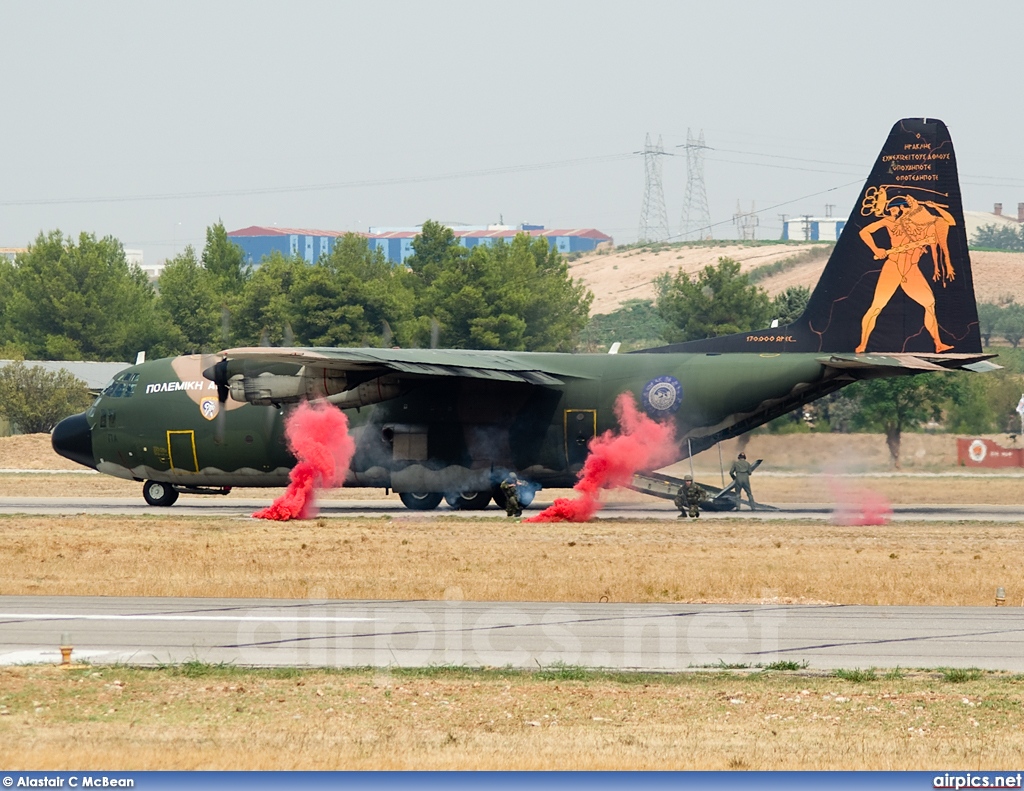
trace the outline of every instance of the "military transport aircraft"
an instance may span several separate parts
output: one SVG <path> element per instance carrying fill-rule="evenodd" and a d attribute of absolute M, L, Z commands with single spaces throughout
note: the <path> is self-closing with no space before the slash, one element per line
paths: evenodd
<path fill-rule="evenodd" d="M 613 402 L 620 393 L 630 390 L 651 417 L 675 422 L 681 458 L 738 435 L 857 380 L 955 369 L 986 370 L 996 368 L 982 352 L 954 153 L 946 125 L 934 119 L 904 119 L 894 126 L 802 316 L 789 325 L 617 355 L 363 348 L 245 348 L 145 362 L 122 371 L 84 413 L 67 418 L 55 428 L 51 440 L 57 453 L 104 473 L 144 482 L 144 498 L 152 505 L 172 505 L 180 492 L 215 493 L 242 486 L 283 486 L 295 461 L 283 441 L 283 419 L 289 404 L 321 398 L 347 411 L 357 447 L 344 486 L 394 489 L 410 509 L 432 509 L 445 497 L 453 508 L 478 509 L 501 497 L 497 485 L 510 470 L 539 486 L 572 487 L 594 436 L 614 426 Z"/>

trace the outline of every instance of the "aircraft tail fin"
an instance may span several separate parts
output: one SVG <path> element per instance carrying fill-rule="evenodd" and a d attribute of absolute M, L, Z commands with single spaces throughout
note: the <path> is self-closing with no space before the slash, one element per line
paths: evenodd
<path fill-rule="evenodd" d="M 663 347 L 652 351 L 869 353 L 874 354 L 979 354 L 982 349 L 955 156 L 947 127 L 937 119 L 904 119 L 895 124 L 860 194 L 802 316 L 789 325 Z"/>

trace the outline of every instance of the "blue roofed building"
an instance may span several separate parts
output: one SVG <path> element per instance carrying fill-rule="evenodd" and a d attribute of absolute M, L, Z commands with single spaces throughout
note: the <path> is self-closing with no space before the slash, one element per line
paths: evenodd
<path fill-rule="evenodd" d="M 614 243 L 611 237 L 593 228 L 547 230 L 542 226 L 525 224 L 517 227 L 501 226 L 449 226 L 460 244 L 470 250 L 477 246 L 492 246 L 500 240 L 509 244 L 518 233 L 525 233 L 534 238 L 545 237 L 551 246 L 564 254 L 592 251 L 603 246 L 611 247 Z M 412 241 L 420 232 L 420 226 L 393 228 L 371 227 L 368 237 L 371 247 L 380 247 L 391 262 L 403 262 L 413 253 Z"/>
<path fill-rule="evenodd" d="M 339 238 L 349 232 L 252 226 L 227 233 L 229 239 L 244 250 L 246 261 L 255 267 L 267 256 L 276 251 L 285 256 L 299 256 L 311 263 L 330 253 Z M 547 230 L 542 226 L 525 224 L 518 227 L 500 226 L 453 226 L 452 230 L 457 240 L 464 246 L 471 249 L 479 245 L 493 245 L 499 240 L 509 243 L 518 233 L 526 233 L 535 238 L 544 236 L 552 247 L 565 254 L 591 251 L 603 246 L 612 247 L 613 238 L 593 228 Z M 391 263 L 402 263 L 413 254 L 412 242 L 421 230 L 420 226 L 390 228 L 371 227 L 369 233 L 355 233 L 367 239 L 371 250 L 380 249 Z"/>
<path fill-rule="evenodd" d="M 263 259 L 276 251 L 287 257 L 300 257 L 311 263 L 317 261 L 321 256 L 330 254 L 337 240 L 349 232 L 253 226 L 227 233 L 229 239 L 243 250 L 247 262 L 251 265 L 258 266 Z"/>

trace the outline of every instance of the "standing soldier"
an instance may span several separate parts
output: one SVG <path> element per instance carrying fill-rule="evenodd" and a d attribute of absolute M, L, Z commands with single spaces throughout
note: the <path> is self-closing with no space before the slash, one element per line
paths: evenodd
<path fill-rule="evenodd" d="M 736 484 L 736 493 L 737 499 L 736 506 L 738 511 L 740 508 L 740 491 L 745 492 L 749 501 L 751 510 L 755 510 L 755 504 L 750 485 L 750 475 L 752 471 L 752 465 L 747 461 L 745 453 L 738 453 L 737 460 L 732 463 L 730 470 L 730 475 Z"/>
<path fill-rule="evenodd" d="M 521 517 L 522 511 L 519 496 L 519 489 L 520 483 L 516 474 L 512 472 L 500 483 L 500 488 L 505 497 L 505 506 L 508 517 Z"/>
<path fill-rule="evenodd" d="M 677 518 L 687 518 L 685 517 L 700 518 L 699 505 L 706 497 L 706 493 L 702 487 L 694 482 L 692 475 L 686 474 L 684 478 L 683 484 L 679 489 L 674 499 L 674 504 L 681 511 Z"/>

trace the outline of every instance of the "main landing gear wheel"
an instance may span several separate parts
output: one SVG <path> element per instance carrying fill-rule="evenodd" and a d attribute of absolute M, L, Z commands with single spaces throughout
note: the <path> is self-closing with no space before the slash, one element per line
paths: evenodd
<path fill-rule="evenodd" d="M 399 495 L 401 500 L 406 507 L 413 510 L 419 510 L 423 511 L 436 509 L 442 499 L 442 494 L 434 492 L 401 492 Z"/>
<path fill-rule="evenodd" d="M 459 510 L 484 510 L 491 501 L 491 494 L 488 490 L 481 492 L 466 492 L 454 494 L 445 494 L 445 500 L 452 509 Z"/>
<path fill-rule="evenodd" d="M 147 503 L 152 506 L 165 507 L 169 507 L 178 499 L 179 493 L 170 485 L 165 483 L 154 481 L 148 481 L 144 484 L 143 491 L 143 495 Z"/>

